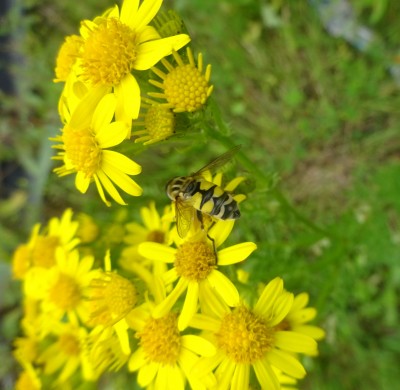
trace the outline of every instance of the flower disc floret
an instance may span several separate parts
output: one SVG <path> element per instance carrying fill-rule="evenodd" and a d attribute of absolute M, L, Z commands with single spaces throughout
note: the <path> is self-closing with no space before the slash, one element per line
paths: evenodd
<path fill-rule="evenodd" d="M 75 35 L 70 35 L 65 38 L 65 40 L 60 49 L 57 58 L 55 71 L 56 77 L 55 81 L 66 81 L 78 57 L 81 48 L 83 43 L 82 37 Z"/>
<path fill-rule="evenodd" d="M 159 319 L 149 318 L 143 330 L 136 335 L 140 338 L 140 344 L 148 358 L 152 362 L 171 365 L 177 363 L 181 348 L 181 339 L 177 324 L 177 314 L 173 313 L 169 313 L 169 314 Z"/>
<path fill-rule="evenodd" d="M 209 274 L 216 268 L 216 258 L 213 250 L 205 241 L 200 241 L 196 242 L 186 242 L 179 246 L 175 256 L 175 267 L 178 275 L 194 281 L 200 281 L 206 279 Z"/>
<path fill-rule="evenodd" d="M 81 299 L 81 291 L 80 287 L 77 283 L 74 278 L 64 273 L 60 273 L 57 280 L 50 289 L 49 294 L 51 301 L 59 308 L 66 311 L 74 309 L 79 303 Z"/>
<path fill-rule="evenodd" d="M 86 178 L 91 178 L 98 170 L 101 165 L 102 157 L 102 150 L 99 146 L 94 135 L 90 130 L 91 129 L 74 130 L 67 128 L 63 131 L 62 139 L 64 144 L 66 157 L 76 170 L 82 172 Z"/>
<path fill-rule="evenodd" d="M 104 18 L 92 32 L 83 45 L 81 65 L 83 72 L 82 76 L 85 81 L 90 82 L 93 86 L 102 85 L 112 86 L 120 83 L 123 78 L 132 70 L 137 56 L 137 52 L 136 33 L 129 27 L 116 18 Z"/>
<path fill-rule="evenodd" d="M 157 98 L 166 99 L 168 103 L 167 106 L 172 108 L 176 112 L 193 112 L 201 109 L 205 104 L 213 89 L 213 86 L 209 84 L 212 66 L 208 65 L 203 75 L 203 62 L 201 52 L 198 57 L 198 66 L 195 62 L 192 51 L 188 47 L 187 52 L 189 63 L 185 63 L 178 53 L 173 52 L 173 56 L 176 62 L 176 67 L 165 59 L 160 60 L 168 72 L 166 73 L 157 68 L 152 68 L 153 72 L 162 79 L 162 82 L 151 80 L 149 82 L 164 91 L 161 93 L 150 92 L 149 95 Z"/>
<path fill-rule="evenodd" d="M 137 301 L 137 292 L 133 283 L 127 279 L 113 272 L 105 272 L 101 278 L 96 278 L 91 281 L 90 288 L 91 318 L 90 325 L 96 325 L 111 326 L 130 312 L 134 307 Z"/>
<path fill-rule="evenodd" d="M 262 318 L 244 306 L 239 306 L 230 313 L 225 315 L 221 322 L 221 326 L 216 336 L 218 347 L 230 358 L 237 363 L 251 364 L 263 357 L 265 353 L 273 347 L 274 343 L 274 330 L 268 327 Z"/>

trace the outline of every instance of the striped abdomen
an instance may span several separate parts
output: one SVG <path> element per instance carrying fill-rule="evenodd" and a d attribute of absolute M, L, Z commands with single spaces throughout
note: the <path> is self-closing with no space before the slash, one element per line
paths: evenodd
<path fill-rule="evenodd" d="M 240 212 L 237 203 L 231 194 L 225 191 L 220 187 L 211 182 L 196 179 L 191 181 L 187 186 L 183 194 L 184 199 L 193 199 L 193 207 L 201 212 L 222 220 L 237 219 L 240 217 Z"/>

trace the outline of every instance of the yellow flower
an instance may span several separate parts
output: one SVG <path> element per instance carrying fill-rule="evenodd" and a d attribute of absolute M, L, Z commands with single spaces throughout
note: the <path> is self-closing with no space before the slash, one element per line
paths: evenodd
<path fill-rule="evenodd" d="M 89 318 L 86 324 L 91 327 L 96 327 L 94 333 L 101 333 L 108 328 L 113 327 L 118 337 L 121 344 L 122 351 L 126 354 L 130 354 L 130 349 L 127 332 L 126 317 L 134 308 L 137 302 L 138 296 L 135 285 L 129 280 L 111 270 L 111 261 L 110 254 L 108 251 L 105 258 L 105 271 L 99 271 L 97 277 L 91 280 L 88 290 L 87 296 L 89 307 Z"/>
<path fill-rule="evenodd" d="M 178 322 L 179 330 L 186 328 L 191 318 L 197 310 L 199 296 L 204 288 L 211 288 L 230 306 L 235 306 L 239 304 L 239 295 L 235 286 L 224 274 L 219 271 L 217 267 L 234 264 L 243 261 L 257 248 L 253 242 L 247 242 L 231 246 L 218 251 L 216 250 L 227 238 L 233 226 L 233 221 L 218 221 L 208 232 L 207 236 L 201 231 L 196 235 L 182 241 L 176 249 L 163 244 L 146 242 L 139 245 L 139 253 L 146 258 L 174 264 L 174 267 L 163 275 L 166 286 L 179 280 L 166 299 L 155 308 L 153 315 L 157 318 L 164 316 L 173 306 L 181 295 L 187 290 L 186 296 Z"/>
<path fill-rule="evenodd" d="M 86 20 L 81 23 L 80 33 L 84 41 L 76 64 L 76 73 L 79 79 L 91 87 L 104 86 L 114 90 L 117 100 L 116 120 L 128 121 L 129 126 L 132 120 L 138 116 L 140 105 L 140 89 L 136 79 L 130 71 L 141 71 L 150 69 L 162 58 L 170 54 L 174 50 L 178 50 L 190 41 L 189 35 L 181 34 L 161 39 L 155 28 L 149 25 L 161 6 L 163 0 L 145 0 L 139 5 L 139 1 L 133 0 L 124 0 L 120 11 L 117 5 L 101 16 L 96 18 L 92 21 Z"/>
<path fill-rule="evenodd" d="M 310 337 L 317 341 L 322 340 L 325 336 L 324 330 L 314 325 L 306 324 L 311 321 L 316 317 L 317 313 L 316 309 L 312 307 L 307 307 L 309 300 L 309 295 L 304 292 L 295 296 L 292 308 L 290 310 L 287 315 L 277 327 L 281 330 L 288 330 L 309 336 Z M 317 355 L 318 351 L 314 350 L 307 354 L 313 356 Z"/>
<path fill-rule="evenodd" d="M 93 379 L 93 370 L 89 362 L 88 356 L 87 339 L 88 335 L 86 329 L 70 323 L 56 323 L 52 328 L 51 333 L 45 341 L 46 346 L 37 359 L 37 363 L 43 366 L 43 371 L 45 375 L 51 375 L 56 374 L 57 378 L 53 381 L 59 385 L 67 380 L 79 369 L 84 380 L 89 380 Z"/>
<path fill-rule="evenodd" d="M 135 143 L 143 142 L 144 145 L 149 145 L 166 139 L 174 134 L 175 122 L 175 116 L 171 110 L 163 105 L 148 99 L 143 99 L 142 106 L 141 106 L 145 111 L 139 115 L 139 120 L 132 123 L 134 127 L 144 128 L 145 129 L 133 131 L 131 136 L 139 136 L 135 139 Z"/>
<path fill-rule="evenodd" d="M 160 390 L 170 389 L 177 390 L 184 390 L 186 381 L 190 383 L 190 388 L 194 390 L 204 390 L 216 384 L 212 374 L 205 372 L 201 380 L 192 373 L 192 368 L 199 360 L 199 356 L 212 356 L 215 352 L 215 348 L 211 343 L 199 336 L 188 334 L 182 335 L 178 328 L 177 320 L 178 314 L 170 312 L 166 313 L 160 318 L 154 318 L 152 314 L 154 307 L 154 303 L 148 302 L 138 308 L 128 320 L 129 326 L 136 331 L 136 337 L 139 341 L 139 347 L 131 356 L 128 363 L 128 371 L 138 371 L 137 381 L 140 386 Z"/>
<path fill-rule="evenodd" d="M 151 201 L 148 207 L 143 207 L 140 209 L 140 213 L 143 224 L 132 222 L 126 224 L 126 233 L 124 239 L 126 246 L 121 253 L 120 265 L 127 270 L 135 271 L 130 267 L 140 260 L 144 258 L 140 256 L 138 252 L 138 245 L 143 242 L 149 241 L 164 244 L 170 243 L 170 229 L 172 221 L 173 220 L 164 218 L 164 216 L 170 214 L 171 206 L 164 207 L 163 215 L 160 215 L 157 210 L 154 201 Z M 154 262 L 147 262 L 152 265 Z"/>
<path fill-rule="evenodd" d="M 106 204 L 110 205 L 105 196 L 103 189 L 118 203 L 124 205 L 126 204 L 121 197 L 115 186 L 116 185 L 131 196 L 140 196 L 143 190 L 127 175 L 136 175 L 141 172 L 141 168 L 138 164 L 119 153 L 106 149 L 119 144 L 125 139 L 127 132 L 127 125 L 122 122 L 111 122 L 115 112 L 116 102 L 113 94 L 109 94 L 103 97 L 101 90 L 96 90 L 86 96 L 76 107 L 69 122 L 64 128 L 61 134 L 52 140 L 61 143 L 53 147 L 61 150 L 54 159 L 62 160 L 64 165 L 53 170 L 60 176 L 76 173 L 75 185 L 80 192 L 85 193 L 92 181 L 94 181 L 101 198 Z"/>
<path fill-rule="evenodd" d="M 215 374 L 218 384 L 218 389 L 247 389 L 249 385 L 250 370 L 254 370 L 256 377 L 262 389 L 280 389 L 280 383 L 278 377 L 280 372 L 300 380 L 306 373 L 304 368 L 293 353 L 312 353 L 317 347 L 315 340 L 308 336 L 294 331 L 280 330 L 279 325 L 293 307 L 293 294 L 286 292 L 283 288 L 283 280 L 275 277 L 264 289 L 254 307 L 250 308 L 244 303 L 235 308 L 231 309 L 222 301 L 214 304 L 207 299 L 211 292 L 204 290 L 203 314 L 195 314 L 189 326 L 204 330 L 207 338 L 213 340 L 217 348 L 217 354 L 210 358 L 205 358 L 194 367 L 194 371 L 199 373 L 206 369 L 216 369 Z"/>
<path fill-rule="evenodd" d="M 130 347 L 128 353 L 125 353 L 122 348 L 119 337 L 116 333 L 114 328 L 110 327 L 108 328 L 104 328 L 100 333 L 98 328 L 94 328 L 90 333 L 89 338 L 89 350 L 90 348 L 89 358 L 94 370 L 94 378 L 98 378 L 104 371 L 119 371 L 128 361 L 130 354 Z"/>
<path fill-rule="evenodd" d="M 14 389 L 17 390 L 40 390 L 42 387 L 42 385 L 37 372 L 35 371 L 31 365 L 29 365 L 23 369 L 25 370 L 23 371 L 22 371 L 16 381 Z"/>
<path fill-rule="evenodd" d="M 67 315 L 70 322 L 77 324 L 79 317 L 82 322 L 86 322 L 88 315 L 88 305 L 85 299 L 85 293 L 92 279 L 98 275 L 98 270 L 92 270 L 94 259 L 92 256 L 87 256 L 80 259 L 78 251 L 76 250 L 66 253 L 58 248 L 56 251 L 56 266 L 44 272 L 31 273 L 29 278 L 25 282 L 25 292 L 28 297 L 35 294 L 34 298 L 39 298 L 41 301 L 42 314 L 51 319 L 58 320 Z"/>
<path fill-rule="evenodd" d="M 172 53 L 177 65 L 173 66 L 167 59 L 160 60 L 168 72 L 166 73 L 155 67 L 151 68 L 153 72 L 162 79 L 162 82 L 154 80 L 149 80 L 149 82 L 163 91 L 163 93 L 158 93 L 152 92 L 148 94 L 153 97 L 163 99 L 167 101 L 166 107 L 172 108 L 174 112 L 193 112 L 201 109 L 205 104 L 213 89 L 213 86 L 209 84 L 211 72 L 211 65 L 207 65 L 205 73 L 203 76 L 203 61 L 201 52 L 198 56 L 198 64 L 196 65 L 191 49 L 187 47 L 187 56 L 190 63 L 185 63 L 180 55 L 174 51 Z"/>
<path fill-rule="evenodd" d="M 79 223 L 79 227 L 76 234 L 79 238 L 82 244 L 88 244 L 94 242 L 99 235 L 100 227 L 96 223 L 94 219 L 90 215 L 83 213 L 77 214 L 77 219 Z"/>
<path fill-rule="evenodd" d="M 76 61 L 83 43 L 82 37 L 75 35 L 70 35 L 65 38 L 64 42 L 60 48 L 58 55 L 57 55 L 55 72 L 56 76 L 55 82 L 66 81 L 71 72 Z"/>
<path fill-rule="evenodd" d="M 78 222 L 72 220 L 73 213 L 71 209 L 66 209 L 61 218 L 52 217 L 40 235 L 40 224 L 36 224 L 32 229 L 31 236 L 27 244 L 23 244 L 18 247 L 14 253 L 13 258 L 13 276 L 17 279 L 24 279 L 29 271 L 33 267 L 50 268 L 55 265 L 55 252 L 58 247 L 62 248 L 66 251 L 70 251 L 79 244 L 80 240 L 75 236 L 78 228 Z"/>

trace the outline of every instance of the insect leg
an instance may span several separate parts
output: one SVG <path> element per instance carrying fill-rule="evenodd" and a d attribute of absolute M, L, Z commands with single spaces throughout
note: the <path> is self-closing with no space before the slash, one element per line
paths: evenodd
<path fill-rule="evenodd" d="M 208 228 L 207 231 L 206 235 L 208 239 L 212 242 L 213 249 L 216 261 L 216 265 L 218 262 L 217 252 L 216 250 L 215 241 L 208 233 Z M 196 214 L 201 226 L 201 228 L 204 232 L 205 228 L 204 227 L 203 216 L 202 212 L 198 210 L 196 210 Z M 214 222 L 210 225 L 212 226 L 214 223 Z"/>

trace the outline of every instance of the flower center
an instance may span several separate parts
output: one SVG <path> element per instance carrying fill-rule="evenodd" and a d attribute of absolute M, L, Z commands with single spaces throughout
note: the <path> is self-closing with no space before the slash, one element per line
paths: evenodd
<path fill-rule="evenodd" d="M 105 18 L 99 24 L 97 28 L 92 31 L 83 46 L 81 67 L 83 71 L 82 78 L 86 81 L 90 82 L 93 86 L 102 85 L 106 85 L 111 86 L 119 84 L 124 77 L 131 71 L 135 62 L 137 54 L 136 34 L 130 27 L 124 24 L 118 18 Z"/>
<path fill-rule="evenodd" d="M 175 121 L 175 117 L 171 110 L 158 104 L 154 104 L 149 107 L 146 113 L 145 118 L 145 126 L 149 134 L 152 139 L 166 139 L 174 133 Z"/>
<path fill-rule="evenodd" d="M 62 137 L 64 145 L 66 158 L 73 166 L 76 171 L 83 172 L 86 178 L 92 178 L 93 176 L 98 170 L 102 160 L 102 150 L 99 146 L 93 134 L 88 129 L 78 130 L 73 130 L 69 128 L 65 128 Z"/>
<path fill-rule="evenodd" d="M 149 232 L 146 238 L 146 241 L 148 241 L 160 243 L 164 243 L 165 241 L 165 234 L 163 231 L 159 230 L 154 230 Z"/>
<path fill-rule="evenodd" d="M 34 247 L 32 251 L 32 264 L 39 267 L 48 268 L 52 267 L 55 263 L 55 251 L 57 247 L 60 243 L 59 237 L 55 236 L 42 236 L 38 235 L 36 239 Z"/>
<path fill-rule="evenodd" d="M 138 332 L 136 336 L 140 338 L 140 344 L 148 358 L 153 362 L 172 365 L 176 363 L 181 349 L 181 342 L 180 335 L 177 324 L 177 314 L 173 313 L 170 313 L 162 318 L 156 319 L 150 318 L 147 322 L 142 331 Z"/>
<path fill-rule="evenodd" d="M 66 355 L 71 356 L 78 356 L 80 353 L 80 344 L 78 339 L 72 334 L 65 333 L 67 334 L 64 334 L 60 335 L 58 343 L 60 347 L 60 348 Z"/>
<path fill-rule="evenodd" d="M 211 247 L 205 241 L 199 241 L 197 242 L 186 242 L 180 245 L 175 256 L 175 267 L 178 275 L 194 281 L 200 281 L 206 279 L 212 270 L 216 268 L 216 259 L 215 254 Z"/>
<path fill-rule="evenodd" d="M 168 102 L 173 105 L 175 110 L 180 111 L 192 112 L 200 109 L 207 100 L 209 87 L 206 79 L 196 67 L 190 64 L 185 64 L 177 67 L 170 71 L 166 76 L 163 83 L 165 96 Z"/>
<path fill-rule="evenodd" d="M 50 292 L 50 298 L 53 303 L 61 309 L 67 311 L 73 309 L 77 306 L 81 299 L 81 292 L 79 286 L 74 279 L 70 276 L 64 273 L 60 273 L 58 279 L 55 284 L 51 287 Z"/>
<path fill-rule="evenodd" d="M 91 306 L 91 318 L 89 321 L 91 326 L 99 325 L 110 326 L 116 323 L 130 312 L 134 307 L 137 301 L 137 294 L 135 286 L 127 279 L 113 272 L 107 272 L 100 278 L 92 279 L 90 286 L 90 295 L 89 299 Z"/>
<path fill-rule="evenodd" d="M 263 319 L 244 306 L 239 306 L 223 318 L 220 329 L 216 335 L 218 346 L 224 351 L 227 356 L 237 363 L 251 364 L 263 357 L 265 353 L 273 347 L 274 339 L 274 330 L 266 325 Z"/>
<path fill-rule="evenodd" d="M 83 43 L 83 39 L 79 36 L 75 35 L 70 36 L 66 37 L 65 41 L 62 45 L 59 51 L 56 62 L 56 66 L 55 70 L 57 81 L 66 81 L 70 73 L 72 68 L 76 61 L 78 57 L 80 49 Z"/>

